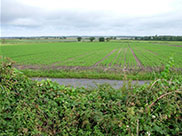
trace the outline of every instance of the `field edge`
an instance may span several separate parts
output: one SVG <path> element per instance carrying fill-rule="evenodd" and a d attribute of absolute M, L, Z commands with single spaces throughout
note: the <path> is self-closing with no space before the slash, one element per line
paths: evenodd
<path fill-rule="evenodd" d="M 93 79 L 102 79 L 119 80 L 153 80 L 159 77 L 161 73 L 159 72 L 149 72 L 131 73 L 110 73 L 106 72 L 88 71 L 74 71 L 56 70 L 36 70 L 24 69 L 19 71 L 23 72 L 22 73 L 31 78 L 32 77 L 37 77 L 54 78 L 75 78 L 82 79 L 80 78 Z M 181 76 L 182 78 L 182 73 L 177 72 L 172 74 L 173 77 L 177 77 Z"/>

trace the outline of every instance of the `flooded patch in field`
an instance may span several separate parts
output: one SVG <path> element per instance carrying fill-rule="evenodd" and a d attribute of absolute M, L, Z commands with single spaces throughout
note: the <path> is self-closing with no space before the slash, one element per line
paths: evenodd
<path fill-rule="evenodd" d="M 126 86 L 129 81 L 112 80 L 104 79 L 72 79 L 64 78 L 66 79 L 58 78 L 32 78 L 32 80 L 37 80 L 39 81 L 49 79 L 53 81 L 55 81 L 61 85 L 76 87 L 83 87 L 87 88 L 92 87 L 97 87 L 98 85 L 107 84 L 111 85 L 113 88 L 117 89 L 121 88 L 125 83 Z M 151 81 L 131 81 L 131 84 L 133 85 L 137 84 L 135 85 L 142 85 L 146 83 L 148 83 Z"/>

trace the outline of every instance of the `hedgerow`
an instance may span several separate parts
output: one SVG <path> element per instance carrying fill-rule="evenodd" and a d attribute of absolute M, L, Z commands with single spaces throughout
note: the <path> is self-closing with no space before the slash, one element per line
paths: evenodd
<path fill-rule="evenodd" d="M 0 136 L 29 135 L 81 135 L 96 135 L 100 136 L 105 135 L 119 135 L 123 136 L 128 135 L 138 135 L 142 136 L 157 135 L 182 135 L 182 78 L 177 78 L 169 77 L 171 62 L 167 65 L 165 70 L 161 73 L 161 77 L 150 83 L 142 86 L 130 86 L 126 87 L 124 86 L 117 90 L 108 85 L 101 85 L 94 89 L 78 88 L 72 88 L 58 85 L 58 84 L 49 80 L 39 82 L 37 81 L 33 81 L 17 70 L 11 67 L 11 62 L 7 61 L 0 66 Z"/>

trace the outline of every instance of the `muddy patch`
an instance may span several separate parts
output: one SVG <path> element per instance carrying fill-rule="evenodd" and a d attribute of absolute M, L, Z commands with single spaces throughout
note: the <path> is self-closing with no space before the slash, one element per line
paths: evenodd
<path fill-rule="evenodd" d="M 96 72 L 101 73 L 105 72 L 113 74 L 119 74 L 123 73 L 128 74 L 134 74 L 142 72 L 151 72 L 155 71 L 156 72 L 160 72 L 164 70 L 164 66 L 162 67 L 145 67 L 144 69 L 140 67 L 125 67 L 116 66 L 112 67 L 100 66 L 68 66 L 59 66 L 53 67 L 45 65 L 14 65 L 12 66 L 20 70 L 22 70 L 28 69 L 29 70 L 43 70 L 47 71 L 52 70 L 72 72 Z M 182 71 L 182 69 L 173 69 L 177 71 Z"/>

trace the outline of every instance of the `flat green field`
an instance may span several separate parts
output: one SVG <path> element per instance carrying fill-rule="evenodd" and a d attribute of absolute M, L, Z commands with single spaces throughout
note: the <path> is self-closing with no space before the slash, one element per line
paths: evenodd
<path fill-rule="evenodd" d="M 31 42 L 24 41 L 18 42 L 20 41 L 13 42 L 12 43 L 10 39 L 7 43 L 1 45 L 0 56 L 10 57 L 12 60 L 16 62 L 15 66 L 20 69 L 30 69 L 39 70 L 41 69 L 55 71 L 61 70 L 68 71 L 72 70 L 79 71 L 90 71 L 93 69 L 99 69 L 102 71 L 111 71 L 117 73 L 122 73 L 123 71 L 136 70 L 146 71 L 150 72 L 154 70 L 158 69 L 164 66 L 168 61 L 170 57 L 173 57 L 176 69 L 182 69 L 182 42 L 178 42 L 140 41 L 133 41 L 125 40 L 105 42 L 51 42 L 39 41 L 39 42 L 31 40 Z"/>

